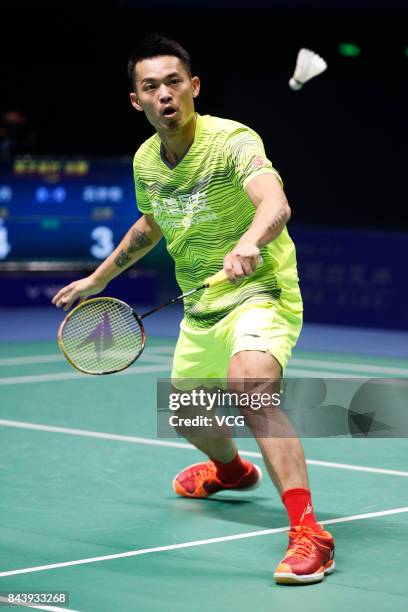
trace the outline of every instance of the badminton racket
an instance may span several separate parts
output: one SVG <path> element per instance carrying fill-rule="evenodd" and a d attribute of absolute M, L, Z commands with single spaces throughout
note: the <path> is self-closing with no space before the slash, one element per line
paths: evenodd
<path fill-rule="evenodd" d="M 62 352 L 70 364 L 82 373 L 94 375 L 103 375 L 115 373 L 124 370 L 135 362 L 140 356 L 145 346 L 146 336 L 142 320 L 164 308 L 179 301 L 192 294 L 226 281 L 227 277 L 226 273 L 222 270 L 212 276 L 207 278 L 201 286 L 180 295 L 142 314 L 138 314 L 126 303 L 118 299 L 110 297 L 99 297 L 89 299 L 81 303 L 68 313 L 61 324 L 58 331 L 58 341 Z"/>

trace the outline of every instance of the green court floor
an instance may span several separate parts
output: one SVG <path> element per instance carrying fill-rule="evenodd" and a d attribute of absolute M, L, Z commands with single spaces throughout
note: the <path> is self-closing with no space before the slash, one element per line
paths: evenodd
<path fill-rule="evenodd" d="M 257 611 L 284 610 L 320 611 L 335 610 L 406 611 L 408 607 L 408 584 L 405 565 L 408 540 L 408 442 L 404 439 L 329 438 L 304 440 L 317 516 L 333 533 L 337 542 L 337 570 L 321 584 L 301 587 L 277 586 L 272 579 L 273 570 L 286 548 L 287 517 L 275 489 L 266 477 L 260 487 L 250 494 L 224 493 L 207 500 L 189 500 L 175 497 L 171 487 L 172 478 L 181 468 L 200 459 L 201 455 L 181 439 L 163 440 L 156 438 L 156 378 L 169 376 L 174 340 L 166 338 L 152 338 L 138 364 L 119 376 L 89 377 L 75 373 L 60 356 L 54 343 L 17 343 L 0 346 L 0 591 L 69 591 L 71 601 L 64 608 L 89 612 L 168 611 Z M 288 374 L 295 376 L 344 375 L 408 377 L 408 360 L 339 354 L 296 351 Z M 254 440 L 239 440 L 241 452 L 263 465 Z M 4 604 L 0 609 L 16 609 Z"/>

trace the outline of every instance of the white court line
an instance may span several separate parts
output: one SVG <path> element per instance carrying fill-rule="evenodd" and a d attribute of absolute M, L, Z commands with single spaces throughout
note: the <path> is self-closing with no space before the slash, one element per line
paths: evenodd
<path fill-rule="evenodd" d="M 288 531 L 289 526 L 276 528 L 237 534 L 229 536 L 225 536 L 181 543 L 164 546 L 135 550 L 126 552 L 81 559 L 77 560 L 32 567 L 0 572 L 0 578 L 15 575 L 24 574 L 65 567 L 81 565 L 98 562 L 138 556 L 151 553 L 169 551 L 229 541 L 239 540 Z M 347 522 L 398 514 L 408 512 L 408 507 L 403 507 L 394 509 L 354 515 L 334 519 L 330 519 L 324 522 L 325 525 Z"/>
<path fill-rule="evenodd" d="M 52 382 L 66 380 L 86 379 L 91 380 L 95 378 L 94 376 L 86 375 L 73 372 L 65 372 L 63 373 L 41 374 L 21 376 L 5 377 L 0 378 L 0 385 L 13 385 Z M 292 368 L 288 367 L 288 372 L 292 378 L 308 378 L 317 377 L 327 379 L 333 378 L 340 379 L 361 378 L 361 376 L 348 374 L 342 374 L 313 370 L 307 370 Z M 158 366 L 137 366 L 117 373 L 115 376 L 120 376 L 152 372 L 171 371 L 172 359 L 166 360 L 165 356 L 153 359 L 158 362 Z"/>
<path fill-rule="evenodd" d="M 293 358 L 289 361 L 291 365 L 309 367 L 309 366 L 320 367 L 326 370 L 340 370 L 356 372 L 379 373 L 408 376 L 408 368 L 402 368 L 390 366 L 382 366 L 371 364 L 345 363 L 334 361 L 327 361 L 311 359 Z"/>
<path fill-rule="evenodd" d="M 388 475 L 404 477 L 408 477 L 408 472 L 396 470 L 380 468 L 376 468 L 365 466 L 324 461 L 307 459 L 306 464 L 322 467 L 355 471 L 358 471 L 372 473 Z M 240 454 L 257 458 L 262 458 L 261 453 L 250 451 L 240 451 Z M 1 426 L 1 419 L 0 424 Z"/>
<path fill-rule="evenodd" d="M 65 372 L 63 373 L 46 374 L 6 377 L 0 378 L 0 386 L 12 385 L 29 384 L 47 382 L 52 382 L 66 380 L 93 380 L 98 377 L 74 372 Z M 161 372 L 170 372 L 172 361 L 163 358 L 155 365 L 147 366 L 139 365 L 114 374 L 114 376 L 139 375 L 139 374 Z"/>
<path fill-rule="evenodd" d="M 12 366 L 50 363 L 61 362 L 65 359 L 62 355 L 58 354 L 45 354 L 43 355 L 38 355 L 19 357 L 0 358 L 0 366 Z"/>
<path fill-rule="evenodd" d="M 323 371 L 323 370 L 302 369 L 291 366 L 287 367 L 287 373 L 291 375 L 286 378 L 310 378 L 315 377 L 327 379 L 342 379 L 361 378 L 361 376 L 354 374 Z"/>
<path fill-rule="evenodd" d="M 383 366 L 372 364 L 365 364 L 351 363 L 339 361 L 326 361 L 322 360 L 298 358 L 295 357 L 291 359 L 289 369 L 295 369 L 310 374 L 311 370 L 299 370 L 298 366 L 309 367 L 323 368 L 323 370 L 329 370 L 349 372 L 363 372 L 375 374 L 390 374 L 398 376 L 408 376 L 408 368 L 403 368 L 391 366 Z M 0 366 L 30 365 L 35 364 L 64 362 L 64 356 L 57 354 L 50 354 L 46 355 L 36 355 L 21 357 L 0 358 Z M 152 347 L 147 350 L 146 358 L 155 355 L 170 356 L 174 351 L 174 346 L 167 346 L 162 346 Z"/>
<path fill-rule="evenodd" d="M 6 366 L 27 365 L 49 363 L 64 362 L 65 360 L 62 354 L 54 353 L 56 354 L 51 354 L 37 355 L 18 357 L 0 358 L 0 366 Z M 174 346 L 157 346 L 157 347 L 146 348 L 144 355 L 147 358 L 158 355 L 159 356 L 167 357 L 174 352 Z"/>
<path fill-rule="evenodd" d="M 47 606 L 39 606 L 31 604 L 20 603 L 16 603 L 10 604 L 6 597 L 0 596 L 0 602 L 6 604 L 7 604 L 11 607 L 23 607 L 33 609 L 43 610 L 51 612 L 80 612 L 75 610 L 61 607 Z M 14 592 L 11 589 L 10 592 Z"/>
<path fill-rule="evenodd" d="M 178 448 L 192 450 L 196 450 L 194 446 L 185 443 L 163 440 L 129 436 L 89 430 L 84 430 L 24 422 L 10 420 L 0 419 L 0 426 L 22 429 L 41 431 L 101 439 L 148 445 Z M 308 459 L 307 463 L 314 466 L 375 473 L 395 476 L 408 477 L 408 472 L 388 469 L 370 467 Z M 262 458 L 261 453 L 252 451 L 240 451 L 240 454 L 251 457 Z"/>

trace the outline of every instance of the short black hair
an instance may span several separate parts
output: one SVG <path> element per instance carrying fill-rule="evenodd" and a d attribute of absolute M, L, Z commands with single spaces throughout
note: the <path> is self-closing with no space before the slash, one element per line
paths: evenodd
<path fill-rule="evenodd" d="M 190 77 L 192 76 L 192 72 L 190 56 L 180 43 L 162 34 L 157 33 L 153 33 L 145 36 L 140 42 L 137 47 L 133 52 L 128 62 L 128 76 L 133 92 L 136 88 L 135 75 L 135 67 L 138 62 L 142 60 L 165 55 L 175 56 L 180 59 Z"/>

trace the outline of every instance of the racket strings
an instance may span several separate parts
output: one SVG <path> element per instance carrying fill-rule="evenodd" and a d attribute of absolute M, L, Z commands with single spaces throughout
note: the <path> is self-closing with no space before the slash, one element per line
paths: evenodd
<path fill-rule="evenodd" d="M 142 327 L 134 316 L 132 309 L 122 302 L 98 298 L 84 304 L 67 319 L 61 334 L 61 341 L 64 352 L 77 368 L 89 373 L 104 373 L 122 370 L 135 360 L 143 348 L 144 342 L 144 335 Z"/>

